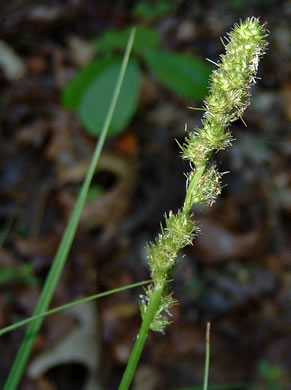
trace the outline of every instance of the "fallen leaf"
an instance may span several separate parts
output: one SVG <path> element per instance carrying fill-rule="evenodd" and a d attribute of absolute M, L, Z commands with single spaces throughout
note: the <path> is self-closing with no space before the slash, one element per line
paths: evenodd
<path fill-rule="evenodd" d="M 67 310 L 66 313 L 76 318 L 79 322 L 80 326 L 72 331 L 68 336 L 63 339 L 49 351 L 41 354 L 33 360 L 28 369 L 28 375 L 32 378 L 40 377 L 53 367 L 60 365 L 71 363 L 77 363 L 85 366 L 88 370 L 88 375 L 86 383 L 84 387 L 85 390 L 97 390 L 101 388 L 97 378 L 97 370 L 99 362 L 99 348 L 96 331 L 97 327 L 97 322 L 96 303 L 88 302 L 79 305 Z"/>
<path fill-rule="evenodd" d="M 22 60 L 6 42 L 2 41 L 0 41 L 0 66 L 6 78 L 11 81 L 17 80 L 24 76 L 26 69 L 24 64 Z"/>

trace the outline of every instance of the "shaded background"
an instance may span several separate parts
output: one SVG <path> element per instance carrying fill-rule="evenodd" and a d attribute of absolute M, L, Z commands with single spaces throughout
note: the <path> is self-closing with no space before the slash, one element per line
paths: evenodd
<path fill-rule="evenodd" d="M 179 303 L 173 310 L 173 324 L 167 328 L 166 335 L 150 333 L 135 379 L 133 389 L 169 389 L 201 384 L 203 376 L 205 327 L 208 320 L 212 322 L 210 383 L 252 382 L 241 389 L 290 389 L 291 342 L 290 327 L 290 306 L 291 274 L 290 270 L 291 156 L 291 90 L 290 67 L 291 56 L 290 1 L 254 0 L 246 2 L 236 0 L 223 1 L 172 1 L 174 7 L 152 23 L 162 35 L 163 47 L 179 52 L 186 52 L 216 60 L 223 49 L 219 37 L 224 35 L 234 23 L 248 16 L 260 16 L 270 30 L 269 49 L 260 66 L 258 83 L 253 90 L 252 102 L 244 116 L 247 128 L 239 120 L 232 125 L 235 140 L 232 148 L 215 156 L 220 171 L 231 171 L 223 177 L 223 192 L 213 207 L 200 207 L 195 210 L 202 232 L 193 247 L 187 249 L 175 272 L 172 286 Z M 0 226 L 3 245 L 0 251 L 0 328 L 31 315 L 71 211 L 96 139 L 86 134 L 75 114 L 64 109 L 60 98 L 63 88 L 76 71 L 91 59 L 90 42 L 109 28 L 120 28 L 137 22 L 132 13 L 138 1 L 10 1 L 2 4 L 0 30 L 1 39 L 18 55 L 18 67 L 14 73 L 11 64 L 0 69 Z M 185 172 L 189 167 L 181 160 L 175 139 L 183 143 L 185 122 L 190 130 L 200 124 L 201 114 L 186 107 L 202 105 L 177 96 L 162 85 L 145 69 L 137 114 L 122 134 L 107 141 L 94 182 L 103 189 L 97 200 L 88 203 L 53 302 L 57 306 L 81 297 L 149 278 L 144 245 L 156 236 L 165 211 L 181 207 L 185 192 Z M 60 313 L 47 318 L 38 337 L 28 374 L 22 382 L 21 389 L 88 389 L 90 381 L 96 389 L 117 389 L 140 323 L 138 297 L 143 291 L 135 289 L 102 299 L 96 303 L 80 306 L 69 314 Z M 2 386 L 25 331 L 21 329 L 0 337 L 0 381 Z M 82 353 L 82 346 L 89 344 L 86 353 Z"/>

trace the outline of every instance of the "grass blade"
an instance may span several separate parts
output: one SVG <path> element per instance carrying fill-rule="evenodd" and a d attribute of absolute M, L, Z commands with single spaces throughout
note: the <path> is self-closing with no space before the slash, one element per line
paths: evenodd
<path fill-rule="evenodd" d="M 82 303 L 90 301 L 101 298 L 105 296 L 120 292 L 129 289 L 141 286 L 150 282 L 150 280 L 144 281 L 124 286 L 104 292 L 96 294 L 83 298 L 74 301 L 44 312 L 38 315 L 33 316 L 1 329 L 0 330 L 0 336 L 1 336 L 7 333 L 38 319 L 61 311 L 72 307 Z"/>
<path fill-rule="evenodd" d="M 233 382 L 235 383 L 223 383 L 210 385 L 208 386 L 208 390 L 242 390 L 254 386 L 258 385 L 258 383 L 239 383 Z M 170 390 L 203 390 L 203 386 L 199 385 L 196 386 L 175 388 Z"/>
<path fill-rule="evenodd" d="M 119 76 L 105 122 L 88 170 L 87 174 L 83 183 L 77 200 L 71 217 L 63 235 L 62 239 L 46 281 L 40 296 L 35 310 L 34 315 L 42 314 L 47 310 L 52 298 L 57 284 L 61 275 L 65 262 L 73 241 L 84 205 L 86 200 L 89 187 L 95 172 L 112 118 L 126 70 L 134 39 L 136 29 L 132 29 L 124 56 Z M 18 352 L 4 387 L 4 390 L 16 390 L 21 379 L 28 360 L 30 356 L 35 340 L 43 321 L 43 317 L 32 322 L 28 328 Z"/>
<path fill-rule="evenodd" d="M 210 322 L 207 322 L 206 329 L 206 345 L 205 362 L 204 375 L 203 390 L 207 390 L 208 386 L 209 369 L 210 357 Z"/>

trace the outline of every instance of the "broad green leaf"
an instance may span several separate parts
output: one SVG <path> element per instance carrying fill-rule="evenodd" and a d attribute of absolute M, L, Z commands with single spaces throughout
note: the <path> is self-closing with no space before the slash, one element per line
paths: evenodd
<path fill-rule="evenodd" d="M 97 136 L 99 135 L 106 116 L 107 111 L 120 69 L 121 64 L 121 60 L 113 64 L 103 72 L 92 82 L 83 95 L 80 104 L 78 112 L 80 118 L 86 129 L 89 134 Z M 123 84 L 120 93 L 120 97 L 115 110 L 109 130 L 108 135 L 115 135 L 122 131 L 130 121 L 136 110 L 138 102 L 140 82 L 140 71 L 136 62 L 131 60 L 128 65 Z"/>
<path fill-rule="evenodd" d="M 95 46 L 97 53 L 111 53 L 115 50 L 124 50 L 130 33 L 131 27 L 126 28 L 121 30 L 107 30 L 103 36 L 95 41 Z M 141 55 L 143 51 L 147 49 L 158 48 L 160 44 L 160 36 L 157 31 L 151 28 L 147 27 L 139 27 L 136 31 L 136 36 L 133 48 L 133 51 Z"/>
<path fill-rule="evenodd" d="M 81 99 L 85 91 L 88 87 L 96 78 L 96 77 L 112 64 L 117 59 L 111 56 L 100 59 L 95 60 L 85 67 L 79 71 L 76 75 L 65 87 L 63 91 L 62 100 L 65 106 L 70 109 L 78 109 Z"/>
<path fill-rule="evenodd" d="M 213 68 L 204 60 L 196 56 L 171 52 L 162 50 L 155 50 L 151 49 L 144 52 L 143 56 L 150 70 L 171 90 L 187 98 L 194 99 L 202 99 L 207 93 L 208 78 Z"/>

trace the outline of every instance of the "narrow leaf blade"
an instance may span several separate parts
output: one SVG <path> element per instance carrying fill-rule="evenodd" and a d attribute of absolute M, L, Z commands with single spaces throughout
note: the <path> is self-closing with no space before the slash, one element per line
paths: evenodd
<path fill-rule="evenodd" d="M 85 204 L 89 188 L 97 166 L 107 133 L 116 105 L 126 70 L 134 39 L 135 29 L 133 29 L 128 42 L 119 76 L 114 91 L 103 128 L 88 169 L 87 174 L 83 183 L 72 214 L 64 233 L 53 263 L 40 296 L 35 310 L 33 315 L 40 315 L 47 310 L 52 298 L 63 269 L 75 235 L 80 218 L 82 210 Z M 28 328 L 13 364 L 8 377 L 4 386 L 4 390 L 14 390 L 17 388 L 32 350 L 34 343 L 44 319 L 40 318 L 31 323 Z"/>

